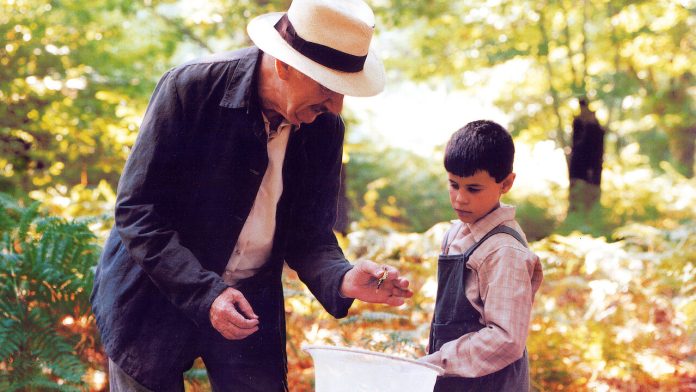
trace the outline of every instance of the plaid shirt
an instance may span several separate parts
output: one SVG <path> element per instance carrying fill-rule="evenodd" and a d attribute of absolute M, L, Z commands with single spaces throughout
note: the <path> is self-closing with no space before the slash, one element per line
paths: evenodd
<path fill-rule="evenodd" d="M 485 241 L 472 255 L 466 265 L 472 270 L 466 281 L 466 297 L 481 315 L 480 322 L 486 327 L 477 332 L 470 333 L 443 345 L 439 351 L 423 358 L 428 362 L 444 367 L 446 375 L 466 377 L 479 377 L 498 371 L 521 357 L 525 347 L 534 296 L 543 281 L 542 269 L 538 257 L 509 235 L 496 235 Z M 449 254 L 462 254 L 493 228 L 503 224 L 514 229 L 524 236 L 523 231 L 514 219 L 515 211 L 513 206 L 502 205 L 477 222 L 468 225 L 458 221 L 448 233 Z"/>

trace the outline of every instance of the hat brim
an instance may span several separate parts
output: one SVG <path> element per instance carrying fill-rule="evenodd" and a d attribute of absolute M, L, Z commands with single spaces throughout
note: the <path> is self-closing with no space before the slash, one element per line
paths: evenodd
<path fill-rule="evenodd" d="M 329 89 L 344 95 L 360 97 L 374 96 L 383 91 L 385 83 L 385 74 L 383 64 L 371 48 L 370 49 L 362 71 L 353 73 L 338 71 L 322 65 L 306 57 L 296 50 L 283 40 L 274 26 L 284 13 L 280 12 L 261 15 L 251 20 L 246 28 L 251 39 L 261 50 L 291 66 Z"/>

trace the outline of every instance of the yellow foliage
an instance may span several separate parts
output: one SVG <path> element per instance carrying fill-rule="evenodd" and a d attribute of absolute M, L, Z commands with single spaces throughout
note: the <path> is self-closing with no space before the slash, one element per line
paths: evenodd
<path fill-rule="evenodd" d="M 544 266 L 545 280 L 536 298 L 528 341 L 533 387 L 538 390 L 585 391 L 589 390 L 622 391 L 652 390 L 665 391 L 687 390 L 696 375 L 696 368 L 690 360 L 696 353 L 693 343 L 696 333 L 696 226 L 692 223 L 667 231 L 644 225 L 628 225 L 614 232 L 615 242 L 576 233 L 566 236 L 555 235 L 530 245 L 541 258 Z M 448 225 L 442 222 L 423 234 L 393 232 L 385 234 L 370 230 L 352 232 L 341 240 L 350 259 L 366 258 L 398 267 L 410 280 L 416 295 L 404 305 L 395 309 L 384 306 L 356 302 L 345 320 L 335 320 L 327 315 L 290 270 L 286 275 L 287 301 L 286 315 L 288 327 L 289 379 L 293 391 L 312 391 L 313 367 L 310 356 L 298 348 L 305 343 L 346 345 L 411 357 L 419 357 L 425 353 L 436 288 L 436 262 L 441 238 Z"/>

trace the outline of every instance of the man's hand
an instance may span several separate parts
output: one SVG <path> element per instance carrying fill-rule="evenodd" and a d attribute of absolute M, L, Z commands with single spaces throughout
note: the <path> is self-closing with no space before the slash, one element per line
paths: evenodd
<path fill-rule="evenodd" d="M 358 299 L 365 302 L 386 304 L 394 306 L 398 306 L 404 304 L 404 298 L 409 298 L 414 294 L 408 289 L 409 281 L 403 277 L 399 277 L 399 272 L 393 267 L 385 265 L 380 265 L 368 260 L 364 260 L 356 263 L 353 268 L 345 274 L 340 290 L 342 295 L 346 297 Z"/>
<path fill-rule="evenodd" d="M 259 321 L 251 306 L 240 291 L 230 287 L 225 290 L 215 299 L 210 308 L 210 318 L 212 326 L 227 339 L 232 340 L 239 340 L 245 338 L 258 330 Z"/>

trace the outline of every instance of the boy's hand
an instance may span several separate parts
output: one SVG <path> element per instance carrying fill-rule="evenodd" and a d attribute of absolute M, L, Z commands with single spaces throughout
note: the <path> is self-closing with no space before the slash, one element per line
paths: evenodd
<path fill-rule="evenodd" d="M 398 306 L 404 304 L 404 298 L 409 298 L 414 294 L 408 289 L 409 281 L 405 278 L 399 276 L 399 272 L 393 267 L 385 265 L 380 265 L 368 260 L 363 260 L 356 263 L 345 275 L 340 289 L 341 295 L 351 298 L 355 298 L 365 302 L 376 303 L 381 303 L 394 306 Z"/>
<path fill-rule="evenodd" d="M 451 370 L 447 368 L 448 362 L 446 358 L 443 358 L 441 351 L 438 351 L 432 354 L 426 355 L 417 359 L 420 362 L 426 363 L 437 366 L 443 370 L 443 373 L 440 375 L 449 375 Z"/>
<path fill-rule="evenodd" d="M 417 360 L 421 362 L 427 363 L 441 367 L 443 366 L 443 365 L 439 351 L 438 352 L 418 358 Z"/>

